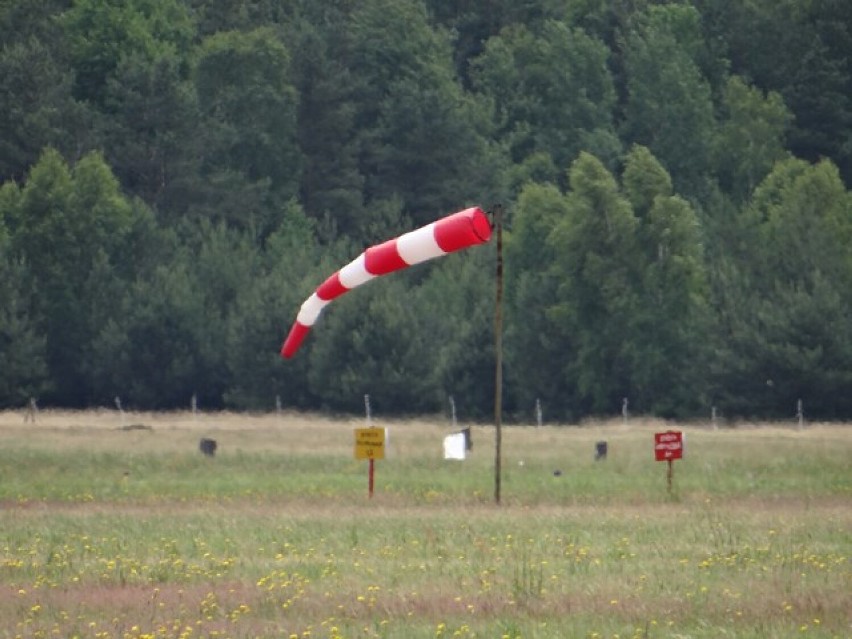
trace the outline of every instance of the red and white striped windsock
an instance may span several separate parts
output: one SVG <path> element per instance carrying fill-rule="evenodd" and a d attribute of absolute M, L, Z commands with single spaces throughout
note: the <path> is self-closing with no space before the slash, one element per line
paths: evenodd
<path fill-rule="evenodd" d="M 367 249 L 354 260 L 326 279 L 302 305 L 296 319 L 281 349 L 281 355 L 287 359 L 293 356 L 327 304 L 344 293 L 374 278 L 438 257 L 472 246 L 487 242 L 491 235 L 491 226 L 484 212 L 477 206 L 447 216 L 421 228 Z"/>

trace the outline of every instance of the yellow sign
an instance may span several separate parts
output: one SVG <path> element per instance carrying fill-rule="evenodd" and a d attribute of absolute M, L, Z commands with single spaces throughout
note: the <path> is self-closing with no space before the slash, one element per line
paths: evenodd
<path fill-rule="evenodd" d="M 382 428 L 358 428 L 354 430 L 355 436 L 355 459 L 384 459 L 385 430 Z"/>

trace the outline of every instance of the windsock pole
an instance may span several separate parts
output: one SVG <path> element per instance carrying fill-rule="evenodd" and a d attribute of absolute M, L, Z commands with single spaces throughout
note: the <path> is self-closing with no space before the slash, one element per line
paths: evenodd
<path fill-rule="evenodd" d="M 495 338 L 495 401 L 494 408 L 495 430 L 495 503 L 499 505 L 501 501 L 502 447 L 502 354 L 502 344 L 503 320 L 502 313 L 503 279 L 502 230 L 502 207 L 498 203 L 494 210 L 494 224 L 496 235 L 496 284 L 494 330 Z"/>

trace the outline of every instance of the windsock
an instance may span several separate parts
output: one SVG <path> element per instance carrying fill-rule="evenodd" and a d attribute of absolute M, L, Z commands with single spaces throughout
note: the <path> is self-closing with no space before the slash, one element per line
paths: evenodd
<path fill-rule="evenodd" d="M 484 212 L 477 206 L 450 215 L 425 226 L 380 244 L 368 248 L 354 260 L 326 279 L 302 305 L 294 323 L 281 349 L 281 354 L 285 359 L 293 356 L 327 304 L 344 293 L 378 276 L 383 275 L 488 241 L 491 235 L 491 226 Z"/>

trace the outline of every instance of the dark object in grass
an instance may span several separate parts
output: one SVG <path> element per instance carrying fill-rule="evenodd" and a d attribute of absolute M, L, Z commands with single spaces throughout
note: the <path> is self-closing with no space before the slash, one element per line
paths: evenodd
<path fill-rule="evenodd" d="M 144 424 L 128 424 L 126 425 L 122 425 L 118 430 L 127 431 L 133 431 L 138 430 L 153 431 L 152 426 Z"/>
<path fill-rule="evenodd" d="M 211 439 L 207 438 L 202 438 L 199 444 L 199 448 L 202 453 L 207 456 L 212 457 L 214 456 L 217 449 L 217 444 L 216 440 Z"/>

